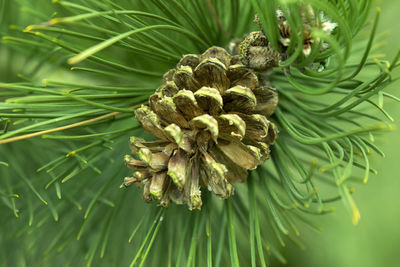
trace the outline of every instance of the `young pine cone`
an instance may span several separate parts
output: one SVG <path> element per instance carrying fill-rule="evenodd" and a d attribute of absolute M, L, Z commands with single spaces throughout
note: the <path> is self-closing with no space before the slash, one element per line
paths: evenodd
<path fill-rule="evenodd" d="M 135 171 L 132 177 L 125 178 L 123 186 L 127 186 L 133 183 L 144 187 L 143 197 L 147 202 L 154 198 L 160 201 L 161 206 L 168 206 L 171 200 L 179 204 L 186 203 L 190 209 L 200 209 L 202 204 L 201 195 L 201 187 L 206 187 L 220 198 L 227 198 L 233 194 L 232 182 L 244 182 L 248 175 L 248 170 L 254 169 L 268 158 L 270 146 L 277 137 L 277 127 L 267 119 L 275 110 L 278 100 L 277 92 L 247 67 L 238 63 L 238 59 L 232 56 L 222 48 L 212 47 L 201 55 L 185 55 L 174 69 L 164 74 L 164 84 L 149 98 L 149 106 L 144 105 L 135 112 L 136 118 L 145 130 L 159 139 L 151 143 L 133 136 L 130 141 L 131 150 L 137 159 L 126 156 L 126 165 Z"/>
<path fill-rule="evenodd" d="M 267 38 L 262 31 L 255 31 L 245 36 L 243 41 L 239 44 L 238 51 L 239 57 L 242 63 L 250 68 L 254 69 L 256 71 L 263 72 L 278 66 L 282 55 L 272 47 Z"/>
<path fill-rule="evenodd" d="M 300 10 L 300 13 L 302 17 L 303 25 L 303 53 L 306 57 L 311 53 L 311 49 L 314 42 L 320 40 L 315 40 L 312 35 L 313 27 L 319 28 L 327 34 L 331 34 L 333 30 L 337 27 L 336 23 L 332 22 L 326 17 L 322 11 L 318 14 L 318 20 L 311 5 L 307 5 L 305 8 Z M 291 29 L 289 24 L 282 11 L 283 10 L 278 9 L 276 13 L 278 18 L 280 33 L 280 43 L 285 47 L 289 47 L 291 40 Z M 327 43 L 323 42 L 322 45 L 322 50 L 328 47 Z"/>

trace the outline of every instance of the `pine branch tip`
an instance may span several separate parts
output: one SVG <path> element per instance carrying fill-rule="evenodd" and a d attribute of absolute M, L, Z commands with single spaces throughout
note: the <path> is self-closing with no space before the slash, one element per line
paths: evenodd
<path fill-rule="evenodd" d="M 70 65 L 74 65 L 79 63 L 84 60 L 89 56 L 85 55 L 81 55 L 84 53 L 82 52 L 68 59 L 67 62 Z"/>
<path fill-rule="evenodd" d="M 72 151 L 64 156 L 67 158 L 76 154 L 78 152 L 74 151 Z"/>
<path fill-rule="evenodd" d="M 55 19 L 51 19 L 48 23 L 47 21 L 47 25 L 52 26 L 57 24 L 60 23 L 61 19 L 59 18 L 53 18 Z"/>
<path fill-rule="evenodd" d="M 352 221 L 353 225 L 356 225 L 354 226 L 358 225 L 361 216 L 359 211 L 355 206 L 353 209 L 353 214 Z"/>
<path fill-rule="evenodd" d="M 23 31 L 25 33 L 31 32 L 34 28 L 34 26 L 32 25 L 30 25 L 26 27 Z"/>

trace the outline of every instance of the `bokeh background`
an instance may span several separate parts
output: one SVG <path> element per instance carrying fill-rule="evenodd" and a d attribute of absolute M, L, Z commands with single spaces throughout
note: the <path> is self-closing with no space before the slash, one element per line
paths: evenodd
<path fill-rule="evenodd" d="M 282 266 L 311 267 L 394 267 L 400 266 L 400 123 L 400 104 L 393 101 L 386 101 L 384 107 L 394 118 L 398 128 L 385 136 L 380 147 L 384 150 L 386 157 L 383 161 L 379 156 L 373 156 L 372 161 L 373 166 L 379 171 L 378 175 L 372 175 L 367 185 L 361 185 L 357 187 L 354 196 L 361 214 L 361 220 L 357 226 L 352 225 L 351 218 L 339 201 L 336 206 L 337 208 L 335 213 L 316 218 L 316 224 L 323 228 L 322 233 L 317 233 L 307 228 L 302 229 L 302 237 L 306 249 L 300 253 L 297 246 L 288 244 L 288 248 L 284 253 L 289 263 Z M 383 0 L 374 2 L 382 10 L 380 20 L 379 32 L 384 33 L 387 44 L 382 50 L 390 60 L 400 48 L 400 0 Z M 400 97 L 400 80 L 391 85 L 388 92 Z M 400 72 L 398 69 L 395 76 L 400 76 Z"/>

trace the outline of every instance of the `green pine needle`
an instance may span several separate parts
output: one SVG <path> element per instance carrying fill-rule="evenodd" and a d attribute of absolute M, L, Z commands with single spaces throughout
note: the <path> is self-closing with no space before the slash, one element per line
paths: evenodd
<path fill-rule="evenodd" d="M 3 226 L 0 236 L 0 244 L 6 257 L 0 256 L 0 265 L 9 266 L 39 265 L 94 266 L 166 266 L 210 266 L 269 266 L 272 257 L 286 264 L 282 251 L 288 242 L 304 248 L 299 239 L 301 222 L 320 232 L 321 228 L 313 224 L 313 216 L 333 212 L 332 202 L 341 201 L 349 212 L 353 223 L 358 224 L 360 214 L 353 198 L 354 186 L 359 183 L 366 183 L 376 171 L 372 165 L 371 154 L 385 156 L 377 141 L 387 132 L 394 129 L 393 118 L 385 109 L 390 102 L 400 102 L 399 97 L 385 92 L 386 87 L 395 81 L 392 71 L 399 66 L 400 50 L 390 62 L 380 54 L 383 36 L 378 30 L 378 22 L 384 11 L 377 9 L 372 24 L 366 25 L 372 5 L 371 0 L 305 1 L 252 0 L 206 1 L 173 0 L 103 1 L 84 0 L 76 1 L 20 0 L 0 2 L 0 156 L 0 222 Z M 129 136 L 147 136 L 134 117 L 134 112 L 162 83 L 162 75 L 175 66 L 183 55 L 201 53 L 213 45 L 227 47 L 230 42 L 258 28 L 253 21 L 255 13 L 269 41 L 276 50 L 283 52 L 276 8 L 281 10 L 290 26 L 290 42 L 286 49 L 286 56 L 267 77 L 279 93 L 279 106 L 271 119 L 279 128 L 279 137 L 271 149 L 271 159 L 250 173 L 245 185 L 235 184 L 235 197 L 222 201 L 203 190 L 203 210 L 190 212 L 186 207 L 172 204 L 166 209 L 144 203 L 137 188 L 119 188 L 123 178 L 130 175 L 123 163 L 123 155 L 129 153 Z M 301 11 L 306 9 L 312 5 L 316 17 L 312 29 L 313 42 L 308 57 L 303 52 L 303 19 Z M 338 25 L 330 35 L 316 26 L 321 14 Z"/>

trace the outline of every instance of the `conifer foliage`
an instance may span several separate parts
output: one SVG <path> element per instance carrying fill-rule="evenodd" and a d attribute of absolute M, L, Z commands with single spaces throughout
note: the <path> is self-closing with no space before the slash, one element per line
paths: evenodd
<path fill-rule="evenodd" d="M 382 108 L 386 100 L 400 100 L 383 90 L 393 80 L 392 72 L 398 65 L 399 53 L 394 59 L 386 60 L 377 53 L 379 9 L 370 24 L 372 0 L 314 0 L 292 1 L 266 0 L 138 0 L 134 1 L 54 0 L 19 0 L 0 2 L 0 154 L 0 266 L 266 266 L 272 258 L 285 262 L 281 252 L 287 241 L 301 245 L 298 228 L 304 224 L 319 229 L 312 223 L 315 216 L 331 212 L 330 202 L 341 200 L 355 225 L 361 217 L 352 196 L 354 184 L 366 183 L 375 170 L 370 164 L 370 154 L 384 155 L 374 139 L 392 128 L 392 117 Z M 144 188 L 119 186 L 135 183 Z M 159 199 L 149 204 L 143 201 L 142 193 L 146 200 Z M 171 120 L 167 124 L 153 122 L 166 119 Z M 124 158 L 133 151 L 136 158 Z"/>

